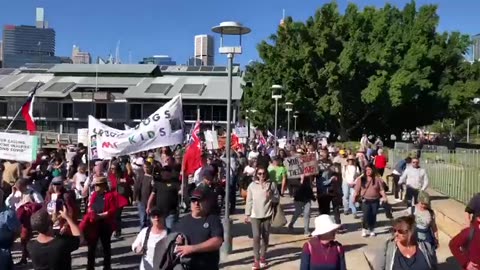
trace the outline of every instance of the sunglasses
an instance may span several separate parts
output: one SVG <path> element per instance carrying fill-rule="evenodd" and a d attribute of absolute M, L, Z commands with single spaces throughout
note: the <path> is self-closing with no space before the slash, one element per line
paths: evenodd
<path fill-rule="evenodd" d="M 190 199 L 191 203 L 198 204 L 196 203 L 200 204 L 201 201 L 198 199 L 191 199 L 191 201 Z"/>
<path fill-rule="evenodd" d="M 266 175 L 266 173 L 264 172 L 258 172 L 257 175 L 260 176 Z"/>
<path fill-rule="evenodd" d="M 396 229 L 392 229 L 393 233 L 397 233 L 401 235 L 404 235 L 408 233 L 408 230 Z"/>

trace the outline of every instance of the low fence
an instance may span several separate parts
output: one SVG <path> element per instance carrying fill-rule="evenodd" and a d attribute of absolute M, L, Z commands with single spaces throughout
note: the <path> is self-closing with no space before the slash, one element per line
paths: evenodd
<path fill-rule="evenodd" d="M 430 182 L 429 186 L 437 191 L 463 203 L 467 204 L 471 197 L 480 191 L 480 150 L 465 149 L 457 148 L 454 152 L 447 149 L 422 149 L 420 153 L 421 166 L 426 170 Z M 400 147 L 389 150 L 389 160 L 392 169 L 398 161 L 409 156 L 415 156 L 419 150 L 405 147 Z"/>

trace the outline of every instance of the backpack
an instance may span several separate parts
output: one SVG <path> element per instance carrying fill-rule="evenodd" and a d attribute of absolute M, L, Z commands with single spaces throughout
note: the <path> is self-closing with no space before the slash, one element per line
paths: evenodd
<path fill-rule="evenodd" d="M 149 226 L 146 231 L 145 237 L 143 242 L 142 253 L 143 256 L 146 256 L 147 248 L 147 246 L 152 227 L 150 226 Z"/>

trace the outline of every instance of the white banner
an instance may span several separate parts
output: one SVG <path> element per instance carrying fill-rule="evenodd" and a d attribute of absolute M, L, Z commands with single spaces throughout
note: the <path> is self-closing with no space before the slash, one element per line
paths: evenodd
<path fill-rule="evenodd" d="M 219 147 L 217 133 L 216 131 L 206 130 L 204 133 L 205 139 L 205 143 L 208 150 L 212 150 L 219 149 Z"/>
<path fill-rule="evenodd" d="M 0 132 L 0 159 L 17 161 L 30 162 L 36 160 L 39 141 L 39 138 L 36 136 L 14 133 L 8 133 Z"/>
<path fill-rule="evenodd" d="M 242 138 L 247 138 L 248 136 L 248 128 L 244 126 L 236 126 L 235 129 L 235 135 L 236 133 L 237 137 Z"/>
<path fill-rule="evenodd" d="M 135 127 L 129 130 L 119 130 L 111 128 L 101 123 L 96 119 L 90 116 L 89 119 L 89 134 L 91 134 L 91 140 L 96 139 L 96 151 L 99 159 L 107 159 L 153 149 L 161 147 L 174 145 L 183 143 L 184 136 L 183 127 L 183 117 L 181 96 L 179 94 L 147 118 L 143 120 Z"/>

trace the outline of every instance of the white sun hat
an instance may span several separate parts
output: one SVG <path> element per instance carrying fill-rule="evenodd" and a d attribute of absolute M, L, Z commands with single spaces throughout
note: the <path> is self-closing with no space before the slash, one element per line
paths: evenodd
<path fill-rule="evenodd" d="M 338 229 L 340 226 L 339 224 L 335 224 L 334 220 L 328 215 L 324 214 L 315 218 L 315 229 L 312 233 L 312 236 L 316 236 L 323 235 Z"/>

